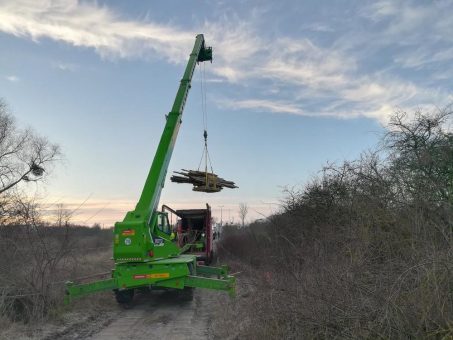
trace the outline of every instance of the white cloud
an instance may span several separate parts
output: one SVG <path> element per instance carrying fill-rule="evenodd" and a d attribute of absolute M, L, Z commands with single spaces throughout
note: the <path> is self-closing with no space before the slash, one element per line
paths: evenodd
<path fill-rule="evenodd" d="M 54 62 L 53 65 L 53 67 L 62 71 L 67 71 L 72 72 L 76 70 L 78 66 L 76 64 L 63 62 Z"/>
<path fill-rule="evenodd" d="M 20 37 L 27 37 L 37 41 L 43 38 L 48 38 L 77 46 L 94 48 L 101 56 L 128 57 L 141 56 L 151 57 L 155 55 L 166 58 L 173 62 L 178 62 L 185 58 L 196 34 L 176 29 L 169 25 L 122 20 L 117 14 L 105 7 L 101 7 L 92 3 L 82 3 L 75 0 L 19 0 L 15 1 L 1 0 L 0 5 L 0 31 Z"/>
<path fill-rule="evenodd" d="M 377 46 L 393 46 L 394 61 L 406 68 L 420 69 L 435 62 L 451 60 L 451 51 L 444 53 L 444 49 L 448 50 L 453 42 L 453 18 L 451 14 L 453 10 L 453 3 L 449 1 L 433 1 L 416 3 L 412 1 L 390 1 L 386 0 L 375 2 L 361 10 L 361 15 L 375 22 L 385 22 L 384 29 L 380 28 L 379 32 L 373 36 L 369 34 L 362 34 L 363 37 L 367 37 Z M 399 51 L 397 47 L 404 47 L 403 52 Z"/>
<path fill-rule="evenodd" d="M 312 39 L 266 35 L 259 25 L 261 12 L 253 12 L 247 21 L 234 17 L 225 16 L 213 21 L 206 21 L 195 29 L 188 29 L 169 24 L 125 19 L 106 6 L 74 0 L 20 0 L 16 1 L 0 0 L 0 31 L 37 41 L 46 38 L 81 47 L 92 48 L 103 57 L 114 58 L 161 58 L 177 63 L 184 63 L 192 46 L 196 32 L 204 32 L 208 43 L 214 47 L 214 63 L 207 68 L 212 82 L 228 82 L 243 89 L 228 106 L 237 109 L 252 109 L 303 115 L 323 115 L 342 117 L 352 117 L 363 116 L 384 121 L 396 106 L 405 107 L 435 103 L 441 105 L 449 96 L 449 92 L 438 89 L 432 90 L 427 84 L 411 82 L 410 77 L 399 76 L 394 67 L 367 69 L 370 58 L 375 61 L 381 49 L 391 47 L 395 51 L 392 58 L 396 65 L 411 68 L 422 68 L 428 63 L 450 61 L 453 54 L 450 50 L 434 50 L 432 43 L 452 41 L 453 20 L 440 2 L 435 5 L 414 5 L 410 2 L 378 1 L 358 11 L 361 18 L 380 26 L 380 31 L 352 30 L 335 36 L 335 40 L 322 44 Z M 331 27 L 317 21 L 306 26 L 313 31 L 331 32 Z M 60 62 L 55 64 L 56 68 L 67 71 L 75 70 L 76 65 Z M 412 45 L 414 52 L 398 52 L 397 47 Z M 440 80 L 441 74 L 431 76 Z M 426 45 L 419 43 L 426 40 Z"/>
<path fill-rule="evenodd" d="M 35 41 L 45 38 L 63 42 L 74 46 L 92 48 L 103 57 L 110 58 L 114 57 L 125 58 L 139 57 L 144 58 L 164 58 L 172 62 L 179 63 L 185 61 L 192 47 L 197 31 L 179 28 L 174 25 L 150 22 L 143 22 L 122 19 L 118 14 L 105 6 L 101 7 L 95 3 L 86 3 L 75 0 L 18 0 L 13 2 L 6 0 L 0 0 L 0 31 L 20 37 L 30 38 Z M 208 43 L 215 46 L 215 53 L 216 62 L 212 69 L 214 74 L 222 77 L 231 82 L 235 82 L 245 77 L 244 69 L 251 61 L 250 57 L 258 51 L 261 44 L 257 35 L 253 33 L 251 25 L 237 20 L 233 23 L 225 18 L 214 23 L 208 22 L 199 27 L 198 32 L 204 32 L 209 38 Z M 68 64 L 59 64 L 57 68 L 68 70 Z"/>
<path fill-rule="evenodd" d="M 233 101 L 226 100 L 218 102 L 223 104 L 223 105 L 229 108 L 238 109 L 249 109 L 262 110 L 277 113 L 285 113 L 301 115 L 309 115 L 305 113 L 301 109 L 296 106 L 289 103 L 258 99 L 251 99 L 247 100 L 243 100 Z"/>
<path fill-rule="evenodd" d="M 275 78 L 314 88 L 318 88 L 335 87 L 345 85 L 346 79 L 345 73 L 354 71 L 356 67 L 354 60 L 346 55 L 342 55 L 334 50 L 324 49 L 317 46 L 308 39 L 297 40 L 291 39 L 281 39 L 276 44 L 268 59 L 264 64 L 260 66 L 259 73 L 264 77 Z"/>
<path fill-rule="evenodd" d="M 405 82 L 398 79 L 387 78 L 383 78 L 375 75 L 374 77 L 361 77 L 355 81 L 351 82 L 350 86 L 341 90 L 341 94 L 344 99 L 358 103 L 363 102 L 371 104 L 385 103 L 389 104 L 404 103 L 414 98 L 417 94 L 421 94 L 422 90 L 418 88 L 413 84 L 409 82 Z"/>
<path fill-rule="evenodd" d="M 370 6 L 366 6 L 359 11 L 361 15 L 375 22 L 378 22 L 397 14 L 399 10 L 397 2 L 390 0 L 379 1 L 373 2 Z"/>
<path fill-rule="evenodd" d="M 227 20 L 226 18 L 216 22 L 206 22 L 202 30 L 205 34 L 208 44 L 214 46 L 214 61 L 212 67 L 210 67 L 211 71 L 216 75 L 224 78 L 231 82 L 235 83 L 243 79 L 252 77 L 257 63 L 260 59 L 259 54 L 262 53 L 266 43 L 255 30 L 250 22 L 247 23 L 236 19 Z"/>
<path fill-rule="evenodd" d="M 327 24 L 318 22 L 319 23 L 313 23 L 306 26 L 306 29 L 316 32 L 330 33 L 335 32 L 335 29 L 328 25 Z"/>
<path fill-rule="evenodd" d="M 11 82 L 17 82 L 21 79 L 20 78 L 14 75 L 8 75 L 10 76 L 5 76 L 6 79 Z"/>
<path fill-rule="evenodd" d="M 248 70 L 248 74 L 258 80 L 263 79 L 271 79 L 281 89 L 273 92 L 263 91 L 269 95 L 264 98 L 256 98 L 241 100 L 232 100 L 227 106 L 236 109 L 248 109 L 287 113 L 308 116 L 328 116 L 344 118 L 352 118 L 363 116 L 385 122 L 396 107 L 408 107 L 416 100 L 420 103 L 432 103 L 442 98 L 442 93 L 421 88 L 409 81 L 381 72 L 359 73 L 359 59 L 338 49 L 320 47 L 307 39 L 296 40 L 284 38 L 274 43 L 272 51 L 264 53 L 268 57 L 263 59 L 253 68 Z M 315 99 L 319 103 L 317 107 L 309 106 Z M 282 100 L 282 93 L 286 93 L 286 97 L 291 99 Z M 225 106 L 227 102 L 223 99 L 219 101 Z"/>

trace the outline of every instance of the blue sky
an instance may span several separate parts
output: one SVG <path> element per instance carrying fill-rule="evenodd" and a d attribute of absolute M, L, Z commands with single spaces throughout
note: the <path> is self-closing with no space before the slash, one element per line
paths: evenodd
<path fill-rule="evenodd" d="M 161 202 L 177 207 L 198 207 L 209 201 L 217 217 L 223 204 L 224 219 L 237 218 L 238 203 L 245 202 L 250 206 L 249 220 L 276 210 L 284 186 L 302 185 L 320 170 L 327 161 L 337 162 L 357 157 L 361 152 L 375 145 L 390 114 L 398 107 L 408 111 L 446 105 L 453 100 L 453 1 L 200 1 L 102 1 L 50 0 L 8 1 L 0 0 L 0 97 L 5 98 L 21 126 L 30 126 L 62 147 L 66 160 L 39 191 L 45 202 L 60 202 L 71 208 L 88 199 L 73 218 L 75 222 L 112 224 L 133 208 L 141 190 L 164 124 L 164 116 L 170 109 L 196 34 L 204 33 L 207 44 L 213 46 L 214 62 L 206 65 L 209 146 L 215 172 L 238 183 L 240 188 L 211 195 L 191 192 L 190 187 L 166 182 Z M 201 154 L 203 127 L 201 109 L 200 74 L 196 71 L 169 172 L 183 168 L 197 168 Z"/>

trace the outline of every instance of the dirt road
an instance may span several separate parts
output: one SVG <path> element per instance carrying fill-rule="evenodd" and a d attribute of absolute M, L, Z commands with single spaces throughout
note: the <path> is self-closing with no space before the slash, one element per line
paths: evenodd
<path fill-rule="evenodd" d="M 142 294 L 137 294 L 132 305 L 126 309 L 115 305 L 104 312 L 89 316 L 62 331 L 53 334 L 46 339 L 88 339 L 95 340 L 132 339 L 136 340 L 145 339 L 169 339 L 173 340 L 186 339 L 212 339 L 209 330 L 213 311 L 218 305 L 216 293 L 204 290 L 195 290 L 193 301 L 184 302 L 173 292 L 153 292 Z"/>
<path fill-rule="evenodd" d="M 208 339 L 209 314 L 208 312 L 209 306 L 207 292 L 195 292 L 194 300 L 190 302 L 181 302 L 173 292 L 156 292 L 143 295 L 137 297 L 135 304 L 131 309 L 123 310 L 105 327 L 91 337 L 92 340 L 122 339 L 172 339 L 176 340 L 183 339 Z"/>

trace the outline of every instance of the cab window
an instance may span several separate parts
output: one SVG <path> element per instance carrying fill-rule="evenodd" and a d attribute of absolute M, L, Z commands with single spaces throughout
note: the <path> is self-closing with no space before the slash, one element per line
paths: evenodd
<path fill-rule="evenodd" d="M 157 224 L 158 230 L 159 230 L 169 235 L 171 234 L 171 228 L 168 222 L 168 218 L 166 214 L 159 214 L 158 217 L 158 226 Z"/>

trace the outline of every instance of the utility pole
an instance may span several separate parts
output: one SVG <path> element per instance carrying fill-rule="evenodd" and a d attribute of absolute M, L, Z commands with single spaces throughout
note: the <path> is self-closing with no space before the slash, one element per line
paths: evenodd
<path fill-rule="evenodd" d="M 223 224 L 223 209 L 224 205 L 220 205 L 222 206 L 219 206 L 221 210 L 221 218 L 220 225 L 222 228 Z"/>

